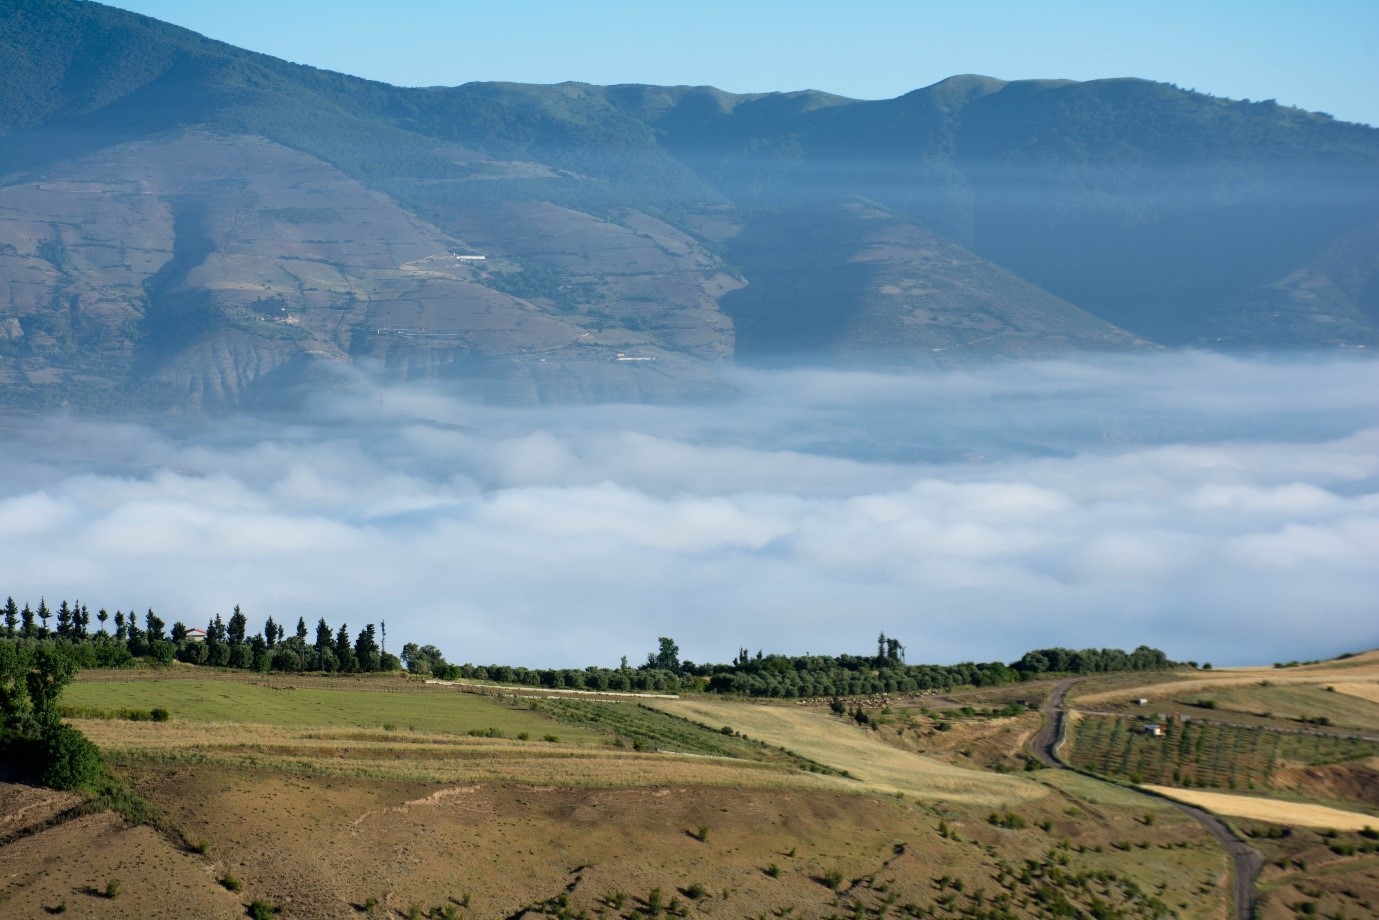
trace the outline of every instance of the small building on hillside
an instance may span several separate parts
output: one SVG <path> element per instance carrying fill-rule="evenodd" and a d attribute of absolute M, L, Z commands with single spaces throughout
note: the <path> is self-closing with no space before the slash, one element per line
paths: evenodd
<path fill-rule="evenodd" d="M 207 633 L 204 629 L 196 628 L 186 629 L 186 637 L 187 641 L 202 642 L 206 640 Z"/>
<path fill-rule="evenodd" d="M 1164 729 L 1163 725 L 1156 723 L 1147 723 L 1142 726 L 1143 733 L 1152 737 L 1164 737 Z"/>

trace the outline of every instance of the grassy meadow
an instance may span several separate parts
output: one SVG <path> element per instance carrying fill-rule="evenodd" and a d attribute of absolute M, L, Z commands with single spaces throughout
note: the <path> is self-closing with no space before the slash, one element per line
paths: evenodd
<path fill-rule="evenodd" d="M 127 709 L 165 708 L 175 722 L 219 722 L 274 726 L 379 728 L 404 729 L 411 732 L 464 734 L 491 730 L 506 738 L 525 733 L 537 738 L 553 733 L 570 742 L 595 742 L 603 736 L 575 725 L 562 724 L 548 716 L 524 706 L 505 705 L 493 698 L 386 677 L 372 680 L 328 682 L 299 681 L 264 685 L 236 679 L 152 679 L 140 681 L 101 679 L 101 672 L 88 672 L 64 692 L 63 705 L 81 715 L 97 715 Z"/>

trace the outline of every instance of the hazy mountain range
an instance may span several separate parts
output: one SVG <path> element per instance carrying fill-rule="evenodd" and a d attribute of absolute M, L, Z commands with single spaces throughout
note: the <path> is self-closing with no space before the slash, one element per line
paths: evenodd
<path fill-rule="evenodd" d="M 1379 344 L 1379 130 L 1268 102 L 1231 101 L 1137 79 L 1011 82 L 962 75 L 888 101 L 859 101 L 813 91 L 735 96 L 709 87 L 470 84 L 453 88 L 401 88 L 286 63 L 133 14 L 77 0 L 0 0 L 0 404 L 217 408 L 272 400 L 292 386 L 362 362 L 403 378 L 472 376 L 509 399 L 655 398 L 714 391 L 716 369 L 734 361 L 825 360 L 888 366 L 1162 346 L 1350 349 Z"/>

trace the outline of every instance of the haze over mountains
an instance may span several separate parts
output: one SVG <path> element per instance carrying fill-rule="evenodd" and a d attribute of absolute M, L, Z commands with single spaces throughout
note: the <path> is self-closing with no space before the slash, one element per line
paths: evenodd
<path fill-rule="evenodd" d="M 472 84 L 454 88 L 402 89 L 252 54 L 134 14 L 75 0 L 0 3 L 0 404 L 212 408 L 272 402 L 293 385 L 362 362 L 402 379 L 471 376 L 513 400 L 642 399 L 715 392 L 718 368 L 735 361 L 817 360 L 906 368 L 959 360 L 1167 346 L 1348 349 L 1379 344 L 1379 130 L 1269 103 L 1235 102 L 1139 80 L 1005 82 L 960 76 L 888 101 L 856 101 L 813 91 L 739 96 L 704 87 Z"/>

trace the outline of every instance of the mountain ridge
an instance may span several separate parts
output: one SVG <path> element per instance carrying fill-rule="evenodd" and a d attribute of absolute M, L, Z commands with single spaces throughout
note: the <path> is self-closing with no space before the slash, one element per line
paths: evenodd
<path fill-rule="evenodd" d="M 949 360 L 957 339 L 936 332 L 982 314 L 989 357 L 1011 358 L 1065 349 L 1175 345 L 1358 348 L 1379 344 L 1379 323 L 1368 303 L 1377 273 L 1362 231 L 1379 216 L 1379 130 L 1269 103 L 1232 102 L 1141 79 L 1012 81 L 962 74 L 889 100 L 855 100 L 818 91 L 736 94 L 705 86 L 473 83 L 455 87 L 397 87 L 251 53 L 139 15 L 76 0 L 0 1 L 0 47 L 12 69 L 0 102 L 0 399 L 10 405 L 141 403 L 155 390 L 181 408 L 231 407 L 281 385 L 285 367 L 366 362 L 402 376 L 484 375 L 519 399 L 660 398 L 704 392 L 718 365 L 808 340 L 820 358 L 885 345 L 888 366 Z M 887 229 L 895 260 L 831 255 L 787 271 L 792 238 L 857 238 L 859 207 Z M 422 260 L 483 250 L 483 264 L 374 265 L 367 227 L 402 227 L 411 219 L 434 245 Z M 138 211 L 153 229 L 148 240 L 119 238 L 117 184 L 142 181 L 158 203 Z M 367 191 L 348 226 L 315 205 L 345 180 Z M 281 247 L 312 249 L 304 257 L 331 278 L 288 281 Z M 1334 283 L 1321 298 L 1297 292 L 1320 263 Z M 175 285 L 160 273 L 179 251 L 200 256 Z M 164 172 L 130 172 L 130 144 Z M 319 312 L 323 291 L 365 307 Z M 198 250 L 193 212 L 220 229 Z M 189 172 L 183 157 L 189 144 L 212 158 Z M 815 303 L 797 293 L 828 290 L 839 299 Z M 262 167 L 251 176 L 236 164 L 247 157 Z M 312 203 L 273 208 L 274 197 Z M 782 235 L 762 246 L 761 227 Z"/>

